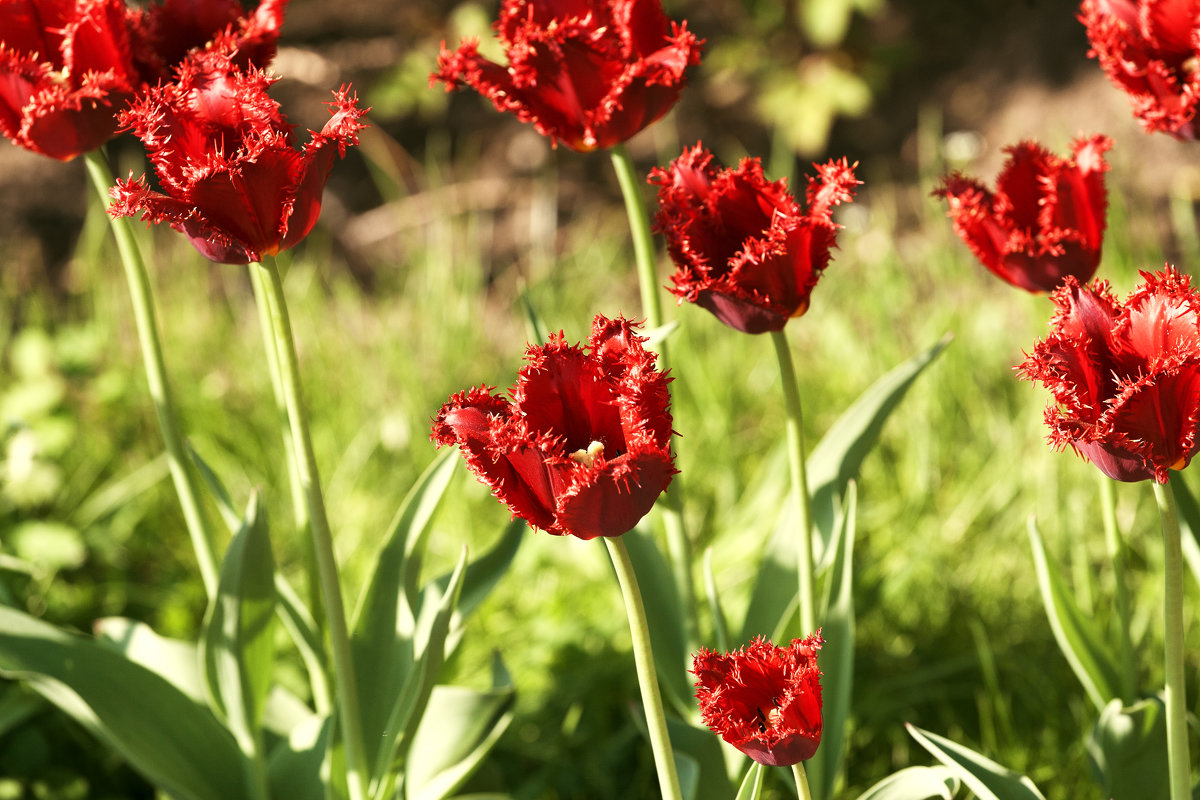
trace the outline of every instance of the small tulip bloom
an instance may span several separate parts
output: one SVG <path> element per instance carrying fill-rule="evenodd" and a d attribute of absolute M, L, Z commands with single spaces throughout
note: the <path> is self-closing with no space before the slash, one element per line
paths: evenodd
<path fill-rule="evenodd" d="M 696 676 L 696 693 L 704 723 L 724 740 L 757 762 L 769 766 L 790 766 L 812 758 L 820 743 L 822 732 L 822 693 L 817 657 L 823 641 L 819 631 L 801 639 L 794 639 L 788 647 L 777 647 L 761 636 L 742 649 L 724 653 L 703 649 L 693 657 L 692 673 Z"/>
<path fill-rule="evenodd" d="M 1046 411 L 1050 443 L 1057 448 L 1071 447 L 1108 476 L 1120 481 L 1168 480 L 1168 472 L 1185 468 L 1198 450 L 1197 426 L 1200 421 L 1200 293 L 1191 288 L 1189 278 L 1168 267 L 1161 273 L 1140 273 L 1144 281 L 1121 305 L 1101 280 L 1087 288 L 1071 277 L 1051 296 L 1057 310 L 1050 324 L 1052 331 L 1016 369 L 1022 378 L 1043 383 L 1055 398 Z"/>
<path fill-rule="evenodd" d="M 118 181 L 112 191 L 114 216 L 141 214 L 142 221 L 167 222 L 186 235 L 201 254 L 215 262 L 237 264 L 252 262 L 294 246 L 310 232 L 319 215 L 323 190 L 335 156 L 344 156 L 347 145 L 356 144 L 364 109 L 357 108 L 357 98 L 346 87 L 335 94 L 329 122 L 299 152 L 294 148 L 291 128 L 266 90 L 273 81 L 257 68 L 238 69 L 230 53 L 213 50 L 193 54 L 180 69 L 178 81 L 151 89 L 121 115 L 121 122 L 143 140 L 163 192 L 152 191 L 144 177 Z"/>
<path fill-rule="evenodd" d="M 808 177 L 806 213 L 789 193 L 786 180 L 766 181 L 759 159 L 745 158 L 737 169 L 720 169 L 711 153 L 699 144 L 685 150 L 667 169 L 654 168 L 648 180 L 659 187 L 655 230 L 663 234 L 676 267 L 671 290 L 680 300 L 699 304 L 732 328 L 752 334 L 782 330 L 789 319 L 806 313 L 812 291 L 830 260 L 838 226 L 831 220 L 834 206 L 853 199 L 854 167 L 843 159 L 816 166 L 818 177 Z"/>
<path fill-rule="evenodd" d="M 994 194 L 978 181 L 957 173 L 945 177 L 933 194 L 947 200 L 954 229 L 988 270 L 1012 285 L 1033 292 L 1051 292 L 1069 275 L 1084 283 L 1092 277 L 1099 265 L 1106 220 L 1107 198 L 1103 175 L 1108 168 L 1103 155 L 1113 145 L 1109 138 L 1100 135 L 1075 140 L 1071 159 L 1059 158 L 1034 142 L 1024 142 L 1006 149 L 1009 156 L 997 180 Z"/>
<path fill-rule="evenodd" d="M 1078 17 L 1085 26 L 1092 46 L 1088 56 L 1096 57 L 1111 81 L 1129 96 L 1135 116 L 1147 132 L 1163 131 L 1181 139 L 1197 139 L 1195 118 L 1200 96 L 1200 6 L 1189 0 L 1083 0 Z"/>
<path fill-rule="evenodd" d="M 133 66 L 125 8 L 122 0 L 0 0 L 0 133 L 20 147 L 64 161 L 103 145 L 117 130 L 116 114 L 139 85 Z"/>
<path fill-rule="evenodd" d="M 498 64 L 479 55 L 477 42 L 464 41 L 455 52 L 443 47 L 430 85 L 442 81 L 448 92 L 465 83 L 493 102 L 498 111 L 515 114 L 522 122 L 532 123 L 539 133 L 578 152 L 619 145 L 667 113 L 677 101 L 684 84 L 685 69 L 699 62 L 702 43 L 682 25 L 667 20 L 658 0 L 503 0 L 495 29 L 509 64 Z"/>
<path fill-rule="evenodd" d="M 439 446 L 458 444 L 471 470 L 516 516 L 549 533 L 587 539 L 620 536 L 633 528 L 667 487 L 676 471 L 669 447 L 672 422 L 667 376 L 655 369 L 655 353 L 645 350 L 630 321 L 596 316 L 587 347 L 567 345 L 560 332 L 544 345 L 530 345 L 509 401 L 486 386 L 454 394 L 435 416 L 432 438 Z"/>

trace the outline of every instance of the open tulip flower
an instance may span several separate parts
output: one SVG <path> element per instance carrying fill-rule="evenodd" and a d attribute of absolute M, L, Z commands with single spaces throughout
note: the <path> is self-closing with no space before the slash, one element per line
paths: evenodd
<path fill-rule="evenodd" d="M 669 447 L 672 422 L 667 376 L 655 369 L 655 353 L 645 350 L 631 323 L 621 318 L 613 320 L 597 315 L 587 347 L 567 345 L 561 334 L 551 336 L 547 345 L 530 345 L 509 401 L 485 386 L 453 395 L 435 417 L 432 438 L 439 446 L 458 444 L 471 470 L 514 515 L 549 533 L 587 539 L 619 536 L 630 530 L 646 514 L 676 473 Z"/>
<path fill-rule="evenodd" d="M 1087 288 L 1071 277 L 1051 296 L 1057 310 L 1051 322 L 1052 332 L 1017 369 L 1021 377 L 1043 383 L 1055 399 L 1046 412 L 1050 443 L 1059 448 L 1070 446 L 1110 477 L 1124 482 L 1152 479 L 1165 484 L 1169 470 L 1185 468 L 1197 451 L 1197 426 L 1200 421 L 1200 294 L 1190 286 L 1189 278 L 1168 267 L 1161 273 L 1141 273 L 1144 282 L 1121 305 L 1101 280 Z"/>
<path fill-rule="evenodd" d="M 140 212 L 146 222 L 168 222 L 186 235 L 203 256 L 220 263 L 244 264 L 292 247 L 308 234 L 319 216 L 323 189 L 336 155 L 344 156 L 346 145 L 356 144 L 364 109 L 357 108 L 357 98 L 346 87 L 335 93 L 329 122 L 299 152 L 294 148 L 291 128 L 266 90 L 273 81 L 254 66 L 239 70 L 230 51 L 212 50 L 193 54 L 180 69 L 178 81 L 151 89 L 133 103 L 120 119 L 144 142 L 164 194 L 151 189 L 144 178 L 120 180 L 112 190 L 111 214 L 131 216 Z"/>
<path fill-rule="evenodd" d="M 703 306 L 726 324 L 748 334 L 782 330 L 789 319 L 807 312 L 812 291 L 829 262 L 838 226 L 832 222 L 832 208 L 853 198 L 854 167 L 843 158 L 816 167 L 819 175 L 808 178 L 806 214 L 788 191 L 786 179 L 766 181 L 758 158 L 745 158 L 736 170 L 716 167 L 713 155 L 699 144 L 686 150 L 666 169 L 654 168 L 648 180 L 659 187 L 655 229 L 664 234 L 676 269 L 671 290 L 678 298 Z"/>
<path fill-rule="evenodd" d="M 1134 114 L 1147 132 L 1163 131 L 1181 139 L 1197 139 L 1195 118 L 1200 96 L 1200 69 L 1196 66 L 1200 53 L 1200 6 L 1190 0 L 1083 0 L 1079 14 L 1092 46 L 1089 55 L 1097 58 L 1111 81 L 1126 92 L 1132 102 Z"/>
<path fill-rule="evenodd" d="M 703 649 L 693 657 L 692 673 L 696 676 L 696 693 L 704 723 L 724 740 L 757 762 L 769 766 L 791 766 L 812 757 L 820 744 L 822 732 L 822 697 L 817 655 L 824 642 L 818 631 L 802 639 L 794 639 L 788 647 L 777 647 L 761 636 L 739 650 L 723 653 Z"/>
<path fill-rule="evenodd" d="M 507 67 L 480 56 L 477 42 L 464 41 L 456 52 L 443 48 L 430 84 L 443 81 L 448 91 L 465 83 L 492 101 L 497 110 L 515 114 L 521 121 L 532 123 L 539 133 L 580 152 L 609 147 L 623 142 L 667 113 L 680 97 L 686 68 L 699 62 L 701 42 L 681 24 L 668 21 L 658 0 L 504 0 L 494 27 L 507 55 Z"/>
<path fill-rule="evenodd" d="M 0 132 L 14 143 L 32 151 L 66 161 L 98 147 L 112 137 L 117 129 L 116 113 L 132 95 L 139 83 L 133 64 L 124 3 L 120 0 L 0 0 Z"/>
<path fill-rule="evenodd" d="M 1109 138 L 1099 135 L 1077 139 L 1072 145 L 1073 157 L 1062 159 L 1034 142 L 1023 142 L 1006 149 L 1009 157 L 998 178 L 994 193 L 981 183 L 958 172 L 945 177 L 933 194 L 947 200 L 954 229 L 988 270 L 1010 284 L 1031 292 L 1051 292 L 1069 275 L 1084 283 L 1091 279 L 1099 265 L 1106 220 L 1107 197 L 1103 176 L 1108 168 L 1103 155 L 1113 145 Z"/>

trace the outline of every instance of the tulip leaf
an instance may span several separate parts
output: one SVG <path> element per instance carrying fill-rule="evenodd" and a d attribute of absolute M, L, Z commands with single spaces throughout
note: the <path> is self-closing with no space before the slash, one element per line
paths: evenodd
<path fill-rule="evenodd" d="M 1176 472 L 1171 475 L 1169 486 L 1173 493 L 1178 511 L 1182 542 L 1182 551 L 1195 579 L 1200 583 L 1200 545 L 1197 541 L 1197 537 L 1200 533 L 1200 506 L 1184 481 L 1184 473 Z"/>
<path fill-rule="evenodd" d="M 44 707 L 46 701 L 38 695 L 28 692 L 26 688 L 14 683 L 8 683 L 0 688 L 0 738 L 21 724 Z"/>
<path fill-rule="evenodd" d="M 959 782 L 955 775 L 949 768 L 942 766 L 927 767 L 923 766 L 916 766 L 903 769 L 883 779 L 859 796 L 857 800 L 952 800 L 959 789 Z"/>
<path fill-rule="evenodd" d="M 469 778 L 512 721 L 515 692 L 502 665 L 497 672 L 504 677 L 490 690 L 482 691 L 456 686 L 434 686 L 423 715 L 415 731 L 406 759 L 404 790 L 406 800 L 441 800 L 451 794 Z"/>
<path fill-rule="evenodd" d="M 685 716 L 691 712 L 691 697 L 692 691 L 687 672 L 689 664 L 683 611 L 672 569 L 651 536 L 638 527 L 623 536 L 634 570 L 645 607 L 656 671 L 660 682 L 673 706 Z"/>
<path fill-rule="evenodd" d="M 1046 614 L 1057 643 L 1089 697 L 1099 710 L 1103 710 L 1108 701 L 1120 695 L 1118 671 L 1092 620 L 1082 612 L 1062 577 L 1048 557 L 1035 520 L 1030 518 L 1028 528 L 1038 581 Z"/>
<path fill-rule="evenodd" d="M 939 761 L 955 774 L 962 783 L 981 800 L 1046 800 L 1029 779 L 1004 767 L 976 752 L 942 737 L 906 723 L 909 734 Z"/>
<path fill-rule="evenodd" d="M 727 800 L 733 792 L 733 785 L 726 771 L 725 747 L 720 738 L 707 728 L 698 727 L 670 715 L 667 720 L 669 737 L 676 757 L 677 769 L 685 756 L 696 771 L 691 792 L 684 790 L 684 797 L 688 800 Z M 648 739 L 643 716 L 636 715 L 639 728 Z M 737 756 L 740 762 L 742 758 L 738 752 Z M 681 784 L 685 777 L 681 774 Z"/>
<path fill-rule="evenodd" d="M 406 589 L 408 566 L 449 484 L 457 464 L 457 452 L 449 447 L 423 473 L 401 504 L 375 563 L 375 568 L 360 598 L 352 627 L 351 641 L 361 705 L 364 738 L 367 743 L 373 771 L 378 771 L 380 754 L 388 741 L 380 735 L 394 711 L 393 704 L 400 696 L 414 666 L 413 636 L 416 623 L 415 603 Z"/>
<path fill-rule="evenodd" d="M 429 602 L 428 606 L 435 609 L 427 625 L 423 625 L 425 646 L 419 651 L 419 657 L 413 662 L 413 639 L 408 640 L 406 651 L 409 662 L 406 666 L 404 680 L 390 695 L 361 694 L 364 708 L 371 703 L 380 705 L 384 714 L 379 729 L 364 728 L 366 732 L 378 738 L 381 744 L 373 767 L 371 784 L 375 796 L 379 796 L 378 789 L 386 785 L 389 771 L 404 747 L 409 746 L 425 710 L 444 659 L 444 647 L 466 570 L 467 556 L 465 546 L 450 582 L 436 604 Z"/>
<path fill-rule="evenodd" d="M 200 658 L 206 691 L 213 706 L 226 721 L 246 753 L 256 752 L 263 710 L 271 684 L 275 653 L 274 627 L 275 613 L 275 571 L 265 514 L 259 504 L 258 496 L 255 492 L 251 497 L 242 526 L 231 542 L 221 566 L 217 591 L 209 606 L 200 643 Z"/>
<path fill-rule="evenodd" d="M 515 517 L 506 527 L 500 538 L 486 554 L 468 564 L 446 644 L 446 655 L 453 653 L 462 638 L 465 620 L 483 601 L 507 571 L 525 537 L 527 526 L 523 520 Z M 453 572 L 447 572 L 431 582 L 440 597 L 445 591 L 452 577 Z"/>
<path fill-rule="evenodd" d="M 829 565 L 834 555 L 830 546 L 836 523 L 836 500 L 845 490 L 846 484 L 856 476 L 864 460 L 876 443 L 886 422 L 917 378 L 936 358 L 951 340 L 948 335 L 932 347 L 891 370 L 868 387 L 833 424 L 809 455 L 806 464 L 819 568 Z M 776 630 L 797 593 L 795 512 L 793 498 L 781 504 L 780 521 L 766 546 L 747 610 L 740 638 L 747 641 L 756 635 Z"/>
<path fill-rule="evenodd" d="M 292 800 L 326 800 L 325 780 L 322 776 L 322 768 L 328 752 L 332 726 L 332 718 L 312 715 L 310 719 L 292 728 L 288 736 L 273 749 L 268 760 L 268 781 L 271 797 Z"/>
<path fill-rule="evenodd" d="M 726 652 L 730 649 L 727 619 L 721 604 L 712 567 L 712 547 L 705 549 L 702 566 L 705 583 L 705 590 L 712 620 L 713 630 L 717 650 Z"/>
<path fill-rule="evenodd" d="M 149 669 L 170 682 L 198 703 L 205 702 L 205 692 L 196 645 L 192 643 L 160 636 L 148 625 L 131 619 L 119 617 L 109 617 L 96 621 L 93 626 L 98 642 L 115 650 L 131 661 Z"/>
<path fill-rule="evenodd" d="M 758 800 L 762 787 L 764 766 L 758 762 L 753 762 L 742 783 L 734 800 Z"/>
<path fill-rule="evenodd" d="M 837 540 L 836 557 L 830 575 L 827 599 L 821 625 L 825 643 L 819 657 L 823 678 L 823 709 L 824 723 L 821 745 L 808 767 L 808 774 L 817 797 L 831 798 L 842 767 L 851 706 L 851 692 L 854 668 L 855 615 L 853 597 L 853 553 L 856 525 L 857 494 L 855 484 L 852 480 L 848 486 Z"/>
<path fill-rule="evenodd" d="M 1086 744 L 1099 775 L 1103 796 L 1115 800 L 1166 800 L 1170 796 L 1165 705 L 1160 696 L 1140 700 L 1125 708 L 1119 699 L 1114 699 L 1104 708 Z"/>
<path fill-rule="evenodd" d="M 49 625 L 14 609 L 0 606 L 0 675 L 21 679 L 122 755 L 130 764 L 164 792 L 182 800 L 225 800 L 243 795 L 245 761 L 234 740 L 209 709 L 197 703 L 159 675 L 99 643 Z"/>

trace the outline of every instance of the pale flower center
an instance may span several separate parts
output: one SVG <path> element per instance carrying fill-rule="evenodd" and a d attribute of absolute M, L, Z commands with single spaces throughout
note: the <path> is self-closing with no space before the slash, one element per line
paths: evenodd
<path fill-rule="evenodd" d="M 592 467 L 597 457 L 602 456 L 604 449 L 604 445 L 599 441 L 592 441 L 589 445 L 586 450 L 581 449 L 569 454 L 569 458 L 583 465 L 588 468 Z"/>

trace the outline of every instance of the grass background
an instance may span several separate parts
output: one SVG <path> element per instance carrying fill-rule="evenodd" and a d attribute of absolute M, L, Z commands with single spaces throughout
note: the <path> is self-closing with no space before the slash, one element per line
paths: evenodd
<path fill-rule="evenodd" d="M 1015 379 L 1012 368 L 1046 329 L 1051 304 L 997 282 L 976 264 L 928 193 L 947 160 L 937 113 L 916 136 L 921 159 L 914 174 L 901 175 L 864 153 L 859 197 L 839 212 L 840 246 L 806 316 L 788 325 L 805 405 L 809 449 L 855 397 L 886 371 L 952 331 L 955 341 L 914 386 L 861 472 L 854 594 L 858 616 L 852 728 L 842 797 L 851 798 L 896 768 L 931 761 L 903 730 L 906 721 L 962 742 L 1031 777 L 1051 800 L 1096 796 L 1083 743 L 1096 714 L 1055 645 L 1038 597 L 1025 525 L 1035 513 L 1053 556 L 1102 625 L 1115 622 L 1093 467 L 1044 445 L 1041 415 L 1048 393 Z M 361 184 L 332 192 L 321 227 L 287 258 L 286 284 L 308 393 L 313 433 L 349 597 L 354 597 L 395 507 L 435 452 L 428 440 L 429 419 L 450 394 L 474 384 L 511 385 L 527 338 L 519 297 L 523 289 L 549 328 L 582 340 L 595 313 L 640 315 L 631 251 L 616 187 L 603 154 L 579 156 L 515 134 L 511 148 L 527 148 L 529 167 L 496 177 L 481 133 L 451 142 L 437 130 L 415 151 L 375 130 L 347 168 Z M 22 560 L 0 562 L 0 589 L 7 599 L 57 623 L 87 629 L 97 617 L 118 614 L 144 620 L 166 635 L 193 636 L 203 614 L 203 593 L 162 459 L 125 290 L 102 216 L 93 208 L 82 225 L 61 283 L 33 290 L 25 272 L 2 269 L 0 387 L 6 451 L 0 495 L 0 552 Z M 470 786 L 526 798 L 651 797 L 654 769 L 627 708 L 636 693 L 623 607 L 600 545 L 530 533 L 505 580 L 470 622 L 464 646 L 446 669 L 445 681 L 486 686 L 493 651 L 501 653 L 518 687 L 518 718 Z M 737 619 L 777 509 L 756 504 L 762 485 L 786 482 L 781 389 L 769 341 L 728 330 L 699 308 L 670 306 L 674 409 L 687 527 L 698 554 L 711 547 L 717 587 Z M 207 264 L 169 229 L 147 232 L 167 356 L 188 437 L 240 499 L 264 486 L 278 559 L 289 573 L 299 576 L 303 548 L 290 528 L 283 457 L 245 269 Z M 148 797 L 149 790 L 56 713 L 39 706 L 0 733 L 0 797 Z M 1126 294 L 1141 268 L 1198 264 L 1190 194 L 1172 186 L 1153 204 L 1124 189 L 1137 178 L 1137 141 L 1114 150 L 1109 228 L 1101 274 Z M 1118 486 L 1118 518 L 1132 551 L 1140 687 L 1161 686 L 1157 519 L 1148 485 Z M 435 522 L 428 572 L 449 565 L 464 543 L 477 553 L 498 536 L 509 514 L 463 473 Z M 632 146 L 644 172 L 692 140 L 680 119 L 668 118 Z M 729 164 L 747 149 L 735 138 L 714 146 Z M 1042 138 L 1061 151 L 1071 130 L 1054 129 Z M 973 168 L 994 175 L 995 148 Z M 22 690 L 3 683 L 0 710 Z M 782 774 L 770 787 L 777 798 L 790 791 Z"/>

